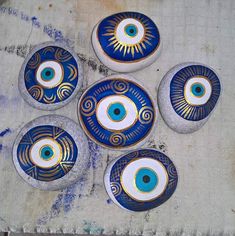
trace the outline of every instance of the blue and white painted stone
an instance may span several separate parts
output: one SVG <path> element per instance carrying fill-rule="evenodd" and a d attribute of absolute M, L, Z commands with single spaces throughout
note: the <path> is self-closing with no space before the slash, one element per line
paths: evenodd
<path fill-rule="evenodd" d="M 92 35 L 92 42 L 95 53 L 102 63 L 111 69 L 118 72 L 129 72 L 142 69 L 153 63 L 159 55 L 160 51 L 160 36 L 158 28 L 152 20 L 144 14 L 136 12 L 120 12 L 105 18 L 98 23 L 94 28 Z"/>
<path fill-rule="evenodd" d="M 112 161 L 108 166 L 105 172 L 104 181 L 107 193 L 114 203 L 123 208 L 132 211 L 146 211 L 161 205 L 171 197 L 177 187 L 178 177 L 176 169 L 172 161 L 164 154 L 154 149 L 139 149 L 124 155 Z"/>
<path fill-rule="evenodd" d="M 39 109 L 48 110 L 52 110 L 60 108 L 70 102 L 77 94 L 82 84 L 83 76 L 82 67 L 79 59 L 75 53 L 65 46 L 61 44 L 52 42 L 46 42 L 35 47 L 27 56 L 22 66 L 19 76 L 19 89 L 23 98 L 31 105 Z"/>
<path fill-rule="evenodd" d="M 100 145 L 112 149 L 127 149 L 131 148 L 135 145 L 142 145 L 152 133 L 154 129 L 156 118 L 156 106 L 151 96 L 141 84 L 132 77 L 127 75 L 117 74 L 118 75 L 113 75 L 99 81 L 90 86 L 81 96 L 78 106 L 78 114 L 81 125 L 88 137 Z"/>
<path fill-rule="evenodd" d="M 75 122 L 65 117 L 56 115 L 51 115 L 47 116 L 42 116 L 28 123 L 20 132 L 15 141 L 13 149 L 13 159 L 16 169 L 21 177 L 28 183 L 34 187 L 46 190 L 55 190 L 64 188 L 71 184 L 72 184 L 82 176 L 89 161 L 89 154 L 87 138 L 81 129 Z"/>
<path fill-rule="evenodd" d="M 164 120 L 168 126 L 177 132 L 182 133 L 190 133 L 196 131 L 202 127 L 207 121 L 214 110 L 220 96 L 221 90 L 221 84 L 218 76 L 213 69 L 200 63 L 184 63 L 176 66 L 167 73 L 162 80 L 158 89 L 158 99 L 159 109 Z"/>

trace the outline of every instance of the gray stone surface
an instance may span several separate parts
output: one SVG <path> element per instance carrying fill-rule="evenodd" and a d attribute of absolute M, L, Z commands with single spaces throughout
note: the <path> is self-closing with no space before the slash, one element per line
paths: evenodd
<path fill-rule="evenodd" d="M 158 235 L 229 235 L 233 236 L 235 232 L 235 208 L 234 204 L 235 188 L 234 174 L 235 168 L 234 148 L 235 138 L 235 107 L 233 103 L 235 96 L 234 91 L 235 45 L 235 0 L 183 0 L 145 1 L 135 0 L 71 1 L 15 0 L 7 0 L 0 7 L 0 69 L 1 73 L 0 78 L 0 142 L 1 146 L 0 157 L 0 231 L 31 232 L 86 234 Z M 111 202 L 103 186 L 103 175 L 107 164 L 122 153 L 103 149 L 90 142 L 91 166 L 85 170 L 86 174 L 83 180 L 62 191 L 42 191 L 31 187 L 23 181 L 15 170 L 12 161 L 12 145 L 21 128 L 27 123 L 37 117 L 48 114 L 57 114 L 66 116 L 77 122 L 77 99 L 72 100 L 69 104 L 53 112 L 37 110 L 26 103 L 19 94 L 17 83 L 20 69 L 26 55 L 32 45 L 55 39 L 60 39 L 59 30 L 63 35 L 63 40 L 72 46 L 82 60 L 84 71 L 83 89 L 100 78 L 111 74 L 110 70 L 100 64 L 93 51 L 90 40 L 93 27 L 102 17 L 124 10 L 134 10 L 142 12 L 152 18 L 158 25 L 161 33 L 163 45 L 161 55 L 154 64 L 133 74 L 135 78 L 145 84 L 157 100 L 155 90 L 162 78 L 174 65 L 187 61 L 198 61 L 211 66 L 219 73 L 223 84 L 223 93 L 215 111 L 206 124 L 195 133 L 185 135 L 176 133 L 167 126 L 159 114 L 157 127 L 154 136 L 143 146 L 155 147 L 169 156 L 176 166 L 179 176 L 178 186 L 173 196 L 165 204 L 148 212 L 136 213 L 129 213 L 121 209 Z M 41 22 L 39 28 L 37 22 Z M 13 9 L 19 11 L 14 13 Z"/>

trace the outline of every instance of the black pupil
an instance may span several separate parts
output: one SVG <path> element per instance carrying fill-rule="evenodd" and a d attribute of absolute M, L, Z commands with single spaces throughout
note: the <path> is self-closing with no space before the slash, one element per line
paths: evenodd
<path fill-rule="evenodd" d="M 114 111 L 114 114 L 119 115 L 120 113 L 120 109 L 116 108 Z"/>
<path fill-rule="evenodd" d="M 134 33 L 134 29 L 130 29 L 130 33 Z"/>
<path fill-rule="evenodd" d="M 51 72 L 50 71 L 46 71 L 45 75 L 46 73 L 46 76 L 50 76 Z"/>
<path fill-rule="evenodd" d="M 199 93 L 201 92 L 201 88 L 200 87 L 196 87 L 196 92 Z"/>
<path fill-rule="evenodd" d="M 48 156 L 50 155 L 50 151 L 46 150 L 48 151 L 45 151 L 45 155 Z"/>
<path fill-rule="evenodd" d="M 143 181 L 144 183 L 148 183 L 150 181 L 150 177 L 146 175 L 144 176 L 143 177 Z"/>

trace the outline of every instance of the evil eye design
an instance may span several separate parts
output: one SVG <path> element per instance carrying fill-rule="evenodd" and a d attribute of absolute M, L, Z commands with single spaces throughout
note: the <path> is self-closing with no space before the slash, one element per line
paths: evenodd
<path fill-rule="evenodd" d="M 30 184 L 35 187 L 48 190 L 53 190 L 62 188 L 72 183 L 80 177 L 82 169 L 88 164 L 87 152 L 88 150 L 86 137 L 84 135 L 77 124 L 67 118 L 59 116 L 43 116 L 31 122 L 23 128 L 16 140 L 13 150 L 13 159 L 17 170 L 22 177 Z"/>
<path fill-rule="evenodd" d="M 178 180 L 177 172 L 175 167 L 171 160 L 164 154 L 154 149 L 141 149 L 122 156 L 110 163 L 106 169 L 104 179 L 107 192 L 112 200 L 120 207 L 133 211 L 142 211 L 149 210 L 160 205 L 169 199 L 174 192 L 176 188 Z"/>
<path fill-rule="evenodd" d="M 108 148 L 113 148 L 126 149 L 134 145 L 143 143 L 152 131 L 153 126 L 156 119 L 156 112 L 154 103 L 150 96 L 137 81 L 135 81 L 132 77 L 124 75 L 113 75 L 96 83 L 86 90 L 80 99 L 78 106 L 78 114 L 80 122 L 86 134 L 97 143 Z"/>
<path fill-rule="evenodd" d="M 183 133 L 187 133 L 195 131 L 201 127 L 206 122 L 214 108 L 220 96 L 221 86 L 219 78 L 214 71 L 210 68 L 198 63 L 186 63 L 177 66 L 170 70 L 163 79 L 158 90 L 158 99 L 160 111 L 164 119 L 169 126 L 178 132 Z"/>
<path fill-rule="evenodd" d="M 136 12 L 122 12 L 107 17 L 104 19 L 93 29 L 92 40 L 93 47 L 98 57 L 106 66 L 115 71 L 124 72 L 129 72 L 141 69 L 153 63 L 159 55 L 160 37 L 159 30 L 153 21 L 148 17 L 143 14 Z"/>
<path fill-rule="evenodd" d="M 47 110 L 51 110 L 59 108 L 70 102 L 72 98 L 76 95 L 81 86 L 82 80 L 82 70 L 79 59 L 76 54 L 66 47 L 57 43 L 47 42 L 37 46 L 29 53 L 22 66 L 19 77 L 19 88 L 23 98 L 33 106 L 40 109 Z"/>

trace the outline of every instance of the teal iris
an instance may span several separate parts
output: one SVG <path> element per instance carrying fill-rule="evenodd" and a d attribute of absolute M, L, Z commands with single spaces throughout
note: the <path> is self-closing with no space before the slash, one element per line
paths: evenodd
<path fill-rule="evenodd" d="M 46 160 L 50 159 L 53 155 L 54 153 L 51 147 L 47 146 L 44 146 L 41 150 L 41 156 L 40 154 L 41 158 L 42 158 Z"/>
<path fill-rule="evenodd" d="M 49 80 L 53 79 L 55 74 L 53 69 L 49 67 L 47 67 L 43 69 L 41 73 L 41 78 L 46 81 L 51 81 Z"/>
<path fill-rule="evenodd" d="M 115 121 L 121 121 L 126 115 L 126 111 L 124 106 L 122 105 L 124 104 L 118 103 L 114 103 L 110 105 L 108 109 L 108 114 L 111 119 Z"/>
<path fill-rule="evenodd" d="M 204 86 L 203 85 L 199 83 L 196 83 L 192 85 L 191 90 L 193 94 L 194 95 L 199 97 L 203 95 L 205 92 Z"/>
<path fill-rule="evenodd" d="M 131 25 L 127 25 L 125 28 L 125 30 L 126 34 L 132 37 L 136 36 L 137 32 L 137 27 L 135 25 L 129 24 Z"/>
<path fill-rule="evenodd" d="M 158 178 L 156 174 L 153 170 L 146 168 L 142 168 L 137 172 L 135 182 L 137 187 L 139 191 L 144 192 L 149 192 L 153 190 L 156 187 L 158 183 Z"/>

